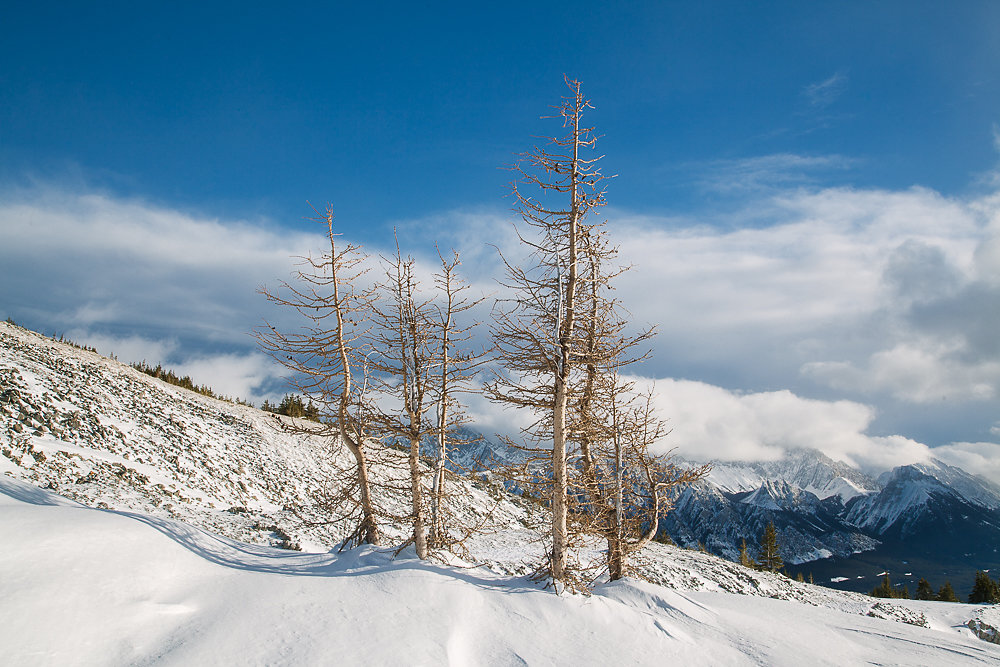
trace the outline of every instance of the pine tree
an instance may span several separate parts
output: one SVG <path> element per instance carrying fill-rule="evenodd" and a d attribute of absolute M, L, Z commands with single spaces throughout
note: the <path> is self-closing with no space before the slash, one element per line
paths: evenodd
<path fill-rule="evenodd" d="M 968 598 L 968 602 L 977 604 L 984 603 L 991 604 L 1000 602 L 1000 583 L 990 578 L 988 574 L 984 571 L 977 571 L 973 588 Z"/>
<path fill-rule="evenodd" d="M 776 572 L 782 568 L 784 564 L 783 560 L 779 552 L 780 548 L 777 538 L 776 529 L 772 521 L 766 526 L 760 541 L 760 553 L 758 558 L 758 562 L 760 569 L 772 572 Z"/>
<path fill-rule="evenodd" d="M 939 590 L 937 594 L 936 600 L 946 602 L 959 602 L 950 582 L 946 582 Z"/>
<path fill-rule="evenodd" d="M 921 600 L 934 600 L 935 596 L 934 592 L 929 583 L 925 578 L 921 578 L 918 583 L 916 591 L 916 599 Z"/>
<path fill-rule="evenodd" d="M 880 584 L 869 592 L 870 597 L 885 598 L 892 598 L 896 597 L 889 575 L 885 574 Z"/>
<path fill-rule="evenodd" d="M 758 566 L 756 562 L 750 557 L 748 553 L 745 539 L 742 539 L 739 555 L 739 563 L 745 567 L 756 569 Z"/>
<path fill-rule="evenodd" d="M 869 595 L 873 597 L 899 599 L 910 599 L 909 590 L 905 586 L 901 589 L 894 587 L 888 574 L 885 574 L 882 581 L 879 586 L 870 591 Z"/>

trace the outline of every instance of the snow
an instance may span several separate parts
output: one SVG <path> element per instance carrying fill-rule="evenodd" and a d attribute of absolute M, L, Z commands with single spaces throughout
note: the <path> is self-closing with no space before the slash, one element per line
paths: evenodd
<path fill-rule="evenodd" d="M 818 497 L 819 499 L 824 500 L 830 497 L 837 496 L 841 499 L 841 502 L 846 504 L 852 498 L 870 493 L 843 477 L 838 477 L 833 479 L 821 489 L 817 489 L 811 486 L 805 489 Z"/>
<path fill-rule="evenodd" d="M 757 489 L 764 482 L 764 478 L 757 472 L 736 464 L 723 465 L 715 464 L 709 473 L 707 480 L 724 491 L 731 493 L 737 493 Z"/>
<path fill-rule="evenodd" d="M 981 606 L 938 603 L 910 603 L 930 620 L 927 628 L 790 601 L 717 592 L 679 591 L 636 580 L 600 585 L 591 596 L 556 594 L 522 578 L 503 577 L 483 569 L 451 567 L 368 547 L 344 553 L 304 554 L 235 542 L 180 522 L 134 513 L 94 510 L 13 480 L 0 478 L 0 531 L 11 537 L 0 546 L 0 639 L 5 663 L 18 665 L 219 664 L 511 665 L 515 664 L 638 665 L 683 662 L 694 664 L 842 665 L 889 662 L 900 665 L 997 663 L 1000 647 L 977 640 L 963 624 Z"/>
<path fill-rule="evenodd" d="M 894 664 L 997 663 L 1000 649 L 973 636 L 965 624 L 972 619 L 999 626 L 988 607 L 885 601 L 796 582 L 779 575 L 755 571 L 695 550 L 653 543 L 634 556 L 637 580 L 597 584 L 592 595 L 556 595 L 525 578 L 543 557 L 545 511 L 485 483 L 454 477 L 456 519 L 489 529 L 467 541 L 467 557 L 420 563 L 411 554 L 366 548 L 340 554 L 329 551 L 341 536 L 336 526 L 309 527 L 285 506 L 312 517 L 309 502 L 338 460 L 327 444 L 289 434 L 276 417 L 171 387 L 112 361 L 0 322 L 0 478 L 0 649 L 0 663 L 23 665 L 78 664 L 658 664 L 681 660 L 696 664 L 842 664 L 880 662 L 889 654 Z M 312 553 L 273 549 L 283 532 Z M 384 534 L 398 545 L 406 527 L 386 523 Z M 594 543 L 580 558 L 600 558 L 600 544 Z"/>

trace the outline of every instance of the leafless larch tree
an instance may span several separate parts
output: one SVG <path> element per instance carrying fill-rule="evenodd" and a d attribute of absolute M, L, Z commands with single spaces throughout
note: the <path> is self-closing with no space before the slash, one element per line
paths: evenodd
<path fill-rule="evenodd" d="M 293 282 L 282 282 L 276 291 L 261 287 L 259 291 L 272 303 L 297 311 L 307 323 L 297 331 L 281 331 L 267 323 L 253 331 L 260 347 L 290 371 L 290 381 L 297 390 L 311 399 L 320 408 L 321 422 L 298 421 L 294 428 L 305 434 L 323 437 L 333 447 L 346 446 L 356 463 L 346 478 L 336 480 L 326 504 L 335 515 L 329 519 L 330 523 L 347 524 L 346 546 L 364 543 L 378 545 L 381 540 L 371 472 L 372 447 L 370 410 L 367 406 L 368 351 L 364 342 L 370 323 L 371 289 L 362 286 L 365 256 L 357 246 L 345 243 L 339 246 L 334 230 L 332 205 L 314 219 L 325 227 L 329 250 L 318 257 L 303 257 Z"/>
<path fill-rule="evenodd" d="M 632 385 L 620 379 L 620 369 L 646 357 L 638 348 L 653 335 L 651 329 L 627 336 L 620 305 L 611 296 L 612 280 L 626 268 L 615 266 L 617 250 L 607 242 L 602 221 L 591 219 L 595 209 L 606 204 L 599 156 L 584 158 L 596 146 L 593 129 L 582 125 L 583 113 L 592 106 L 581 94 L 579 81 L 566 80 L 570 93 L 557 110 L 567 134 L 522 155 L 514 167 L 518 177 L 512 189 L 524 224 L 517 233 L 531 255 L 526 267 L 504 259 L 507 270 L 505 285 L 514 295 L 498 303 L 494 313 L 493 333 L 498 357 L 504 369 L 485 387 L 490 399 L 532 411 L 536 419 L 527 430 L 527 461 L 512 475 L 520 487 L 543 498 L 552 508 L 550 575 L 556 582 L 571 583 L 570 548 L 576 538 L 588 535 L 606 538 L 608 546 L 607 568 L 613 579 L 621 577 L 625 569 L 625 557 L 650 538 L 666 505 L 666 488 L 697 479 L 703 471 L 685 471 L 650 453 L 653 445 L 666 434 L 663 424 L 656 419 L 651 402 L 635 398 Z"/>

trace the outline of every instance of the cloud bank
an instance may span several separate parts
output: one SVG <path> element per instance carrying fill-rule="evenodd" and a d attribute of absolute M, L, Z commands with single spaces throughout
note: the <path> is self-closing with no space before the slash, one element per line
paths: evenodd
<path fill-rule="evenodd" d="M 650 322 L 660 328 L 650 362 L 633 372 L 657 380 L 661 409 L 674 428 L 669 444 L 694 458 L 769 459 L 792 447 L 814 446 L 837 458 L 873 468 L 921 460 L 932 454 L 997 475 L 990 462 L 998 437 L 995 405 L 1000 393 L 1000 339 L 995 334 L 1000 304 L 1000 194 L 952 199 L 921 187 L 902 191 L 790 187 L 768 188 L 743 210 L 714 218 L 681 221 L 608 210 L 609 231 L 620 245 L 621 263 L 635 265 L 616 282 L 617 293 L 639 327 Z M 323 249 L 322 237 L 306 226 L 292 231 L 273 224 L 211 218 L 110 195 L 40 188 L 0 195 L 0 258 L 6 279 L 0 283 L 0 314 L 48 333 L 61 332 L 126 360 L 165 364 L 225 394 L 258 400 L 284 391 L 278 367 L 254 348 L 248 332 L 266 317 L 290 328 L 299 324 L 290 313 L 271 310 L 255 289 L 290 276 L 293 258 Z M 397 224 L 402 247 L 413 246 L 423 274 L 437 265 L 433 241 L 462 251 L 467 276 L 479 292 L 495 292 L 502 269 L 492 244 L 516 255 L 509 215 L 490 209 L 446 212 Z M 485 429 L 512 432 L 526 419 L 477 402 L 474 409 Z"/>

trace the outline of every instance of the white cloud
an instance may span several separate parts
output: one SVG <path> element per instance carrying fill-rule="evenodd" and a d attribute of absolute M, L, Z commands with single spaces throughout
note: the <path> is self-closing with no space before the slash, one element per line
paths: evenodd
<path fill-rule="evenodd" d="M 776 460 L 792 449 L 807 448 L 820 450 L 832 458 L 873 470 L 881 471 L 893 466 L 926 460 L 930 454 L 928 446 L 900 436 L 878 437 L 866 433 L 874 417 L 873 407 L 850 401 L 823 401 L 803 398 L 786 390 L 770 392 L 739 393 L 697 381 L 669 379 L 652 381 L 639 379 L 638 386 L 655 386 L 657 409 L 672 428 L 672 433 L 657 446 L 662 452 L 675 447 L 679 455 L 696 460 Z"/>
<path fill-rule="evenodd" d="M 659 325 L 653 359 L 637 372 L 649 376 L 698 378 L 701 382 L 670 380 L 660 384 L 677 446 L 704 448 L 719 457 L 769 458 L 793 446 L 813 446 L 856 462 L 894 462 L 927 454 L 918 432 L 879 438 L 869 434 L 900 431 L 878 427 L 884 399 L 914 405 L 915 414 L 946 396 L 952 404 L 980 406 L 955 413 L 953 440 L 978 440 L 995 420 L 988 403 L 1000 394 L 1000 353 L 993 314 L 1000 285 L 1000 195 L 959 201 L 919 187 L 900 192 L 840 189 L 770 191 L 718 226 L 644 217 L 608 209 L 609 231 L 621 246 L 621 262 L 636 265 L 616 282 L 617 294 L 639 325 Z M 5 269 L 0 296 L 5 315 L 42 321 L 44 329 L 80 332 L 72 338 L 130 358 L 161 362 L 227 394 L 259 399 L 259 387 L 278 377 L 255 352 L 247 332 L 267 315 L 290 327 L 300 324 L 293 314 L 271 310 L 255 289 L 291 274 L 293 256 L 322 250 L 323 239 L 307 226 L 302 232 L 198 216 L 113 197 L 44 191 L 0 199 L 0 263 Z M 475 293 L 500 291 L 493 281 L 503 272 L 492 242 L 513 256 L 519 252 L 507 215 L 491 210 L 467 210 L 399 223 L 402 248 L 415 248 L 422 276 L 438 264 L 430 238 L 463 251 L 463 273 L 472 278 Z M 475 399 L 472 411 L 485 431 L 513 433 L 529 418 Z"/>
<path fill-rule="evenodd" d="M 212 356 L 187 358 L 172 369 L 180 375 L 190 376 L 197 384 L 209 385 L 216 394 L 232 398 L 248 399 L 258 404 L 263 398 L 274 398 L 274 396 L 263 393 L 261 389 L 266 382 L 276 377 L 280 370 L 271 358 L 261 353 L 252 353 L 243 355 L 227 354 Z"/>
<path fill-rule="evenodd" d="M 872 355 L 867 366 L 859 367 L 847 362 L 814 362 L 803 365 L 803 373 L 838 389 L 862 393 L 887 392 L 897 399 L 917 403 L 927 403 L 937 401 L 986 401 L 995 398 L 1000 384 L 1000 362 L 966 363 L 955 356 L 965 346 L 959 341 L 945 342 L 931 341 L 924 344 L 902 343 L 888 350 L 879 351 Z"/>
<path fill-rule="evenodd" d="M 707 364 L 732 370 L 765 384 L 792 387 L 800 368 L 807 368 L 810 379 L 853 390 L 879 387 L 878 373 L 886 374 L 907 350 L 929 359 L 911 371 L 921 374 L 918 388 L 938 382 L 946 369 L 951 395 L 969 398 L 985 396 L 999 388 L 993 371 L 975 368 L 1000 358 L 964 359 L 954 340 L 967 348 L 970 324 L 990 312 L 990 294 L 967 291 L 995 260 L 986 249 L 988 213 L 1000 212 L 1000 206 L 983 211 L 983 201 L 964 203 L 918 188 L 902 192 L 837 189 L 795 193 L 769 198 L 762 205 L 778 223 L 762 227 L 736 224 L 730 232 L 701 227 L 668 228 L 655 220 L 627 217 L 611 228 L 625 259 L 636 266 L 619 280 L 619 293 L 638 321 L 660 323 L 661 338 L 657 344 L 657 372 L 701 375 Z M 963 295 L 976 297 L 942 318 L 912 308 L 955 303 Z M 927 392 L 898 393 L 908 401 Z M 848 384 L 844 369 L 852 369 L 856 377 Z M 947 320 L 949 329 L 943 331 L 935 321 Z"/>
<path fill-rule="evenodd" d="M 742 194 L 771 191 L 815 183 L 817 173 L 846 170 L 856 161 L 840 155 L 806 155 L 783 153 L 736 159 L 718 160 L 693 166 L 699 174 L 696 181 L 699 186 L 709 191 L 730 194 Z"/>
<path fill-rule="evenodd" d="M 290 256 L 305 254 L 321 245 L 321 237 L 310 233 L 280 231 L 243 222 L 204 218 L 131 200 L 120 200 L 107 196 L 42 190 L 37 192 L 6 195 L 0 205 L 0 260 L 8 277 L 0 286 L 0 297 L 10 311 L 43 311 L 59 325 L 89 326 L 116 324 L 154 338 L 177 334 L 230 342 L 241 341 L 262 310 L 263 299 L 254 292 L 259 284 L 290 274 Z"/>
<path fill-rule="evenodd" d="M 968 472 L 982 476 L 996 484 L 1000 484 L 1000 444 L 988 442 L 978 442 L 974 443 L 960 442 L 935 448 L 933 452 L 934 456 L 947 463 L 962 468 Z"/>
<path fill-rule="evenodd" d="M 145 362 L 152 365 L 161 364 L 166 365 L 171 357 L 178 351 L 179 345 L 177 339 L 154 340 L 135 335 L 121 337 L 92 332 L 84 328 L 70 329 L 66 334 L 68 338 L 76 343 L 93 347 L 100 353 L 106 356 L 114 355 L 118 359 L 125 363 Z"/>

